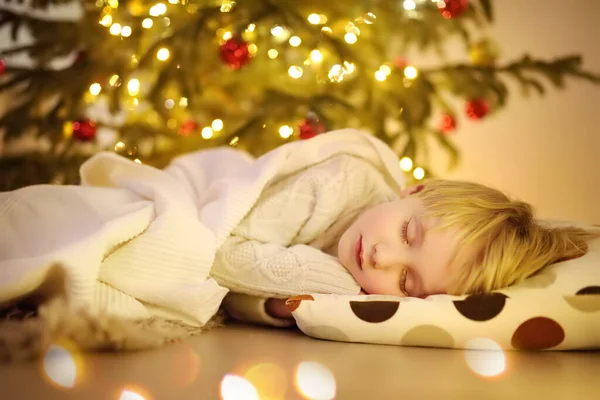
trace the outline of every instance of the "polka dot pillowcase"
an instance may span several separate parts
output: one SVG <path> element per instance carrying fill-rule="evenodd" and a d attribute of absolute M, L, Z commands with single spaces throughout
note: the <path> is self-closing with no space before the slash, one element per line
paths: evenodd
<path fill-rule="evenodd" d="M 409 346 L 421 346 L 447 348 L 458 348 L 497 349 L 498 344 L 502 349 L 517 350 L 551 350 L 600 349 L 600 240 L 590 243 L 590 252 L 583 257 L 555 264 L 518 285 L 486 295 L 451 296 L 447 295 L 435 295 L 425 299 L 375 295 L 359 296 L 348 296 L 316 294 L 296 296 L 289 299 L 287 303 L 300 329 L 309 336 L 326 340 Z"/>

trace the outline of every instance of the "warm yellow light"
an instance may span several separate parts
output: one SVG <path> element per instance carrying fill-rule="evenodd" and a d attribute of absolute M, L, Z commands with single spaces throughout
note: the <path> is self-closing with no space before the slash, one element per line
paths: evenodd
<path fill-rule="evenodd" d="M 107 27 L 111 26 L 113 19 L 111 15 L 109 14 L 107 14 L 102 17 L 102 19 L 98 22 L 102 25 L 106 27 Z"/>
<path fill-rule="evenodd" d="M 170 109 L 172 109 L 174 107 L 175 103 L 173 99 L 167 99 L 165 102 L 165 108 Z"/>
<path fill-rule="evenodd" d="M 300 78 L 303 74 L 303 70 L 301 67 L 297 66 L 292 66 L 288 69 L 288 73 L 292 78 L 296 79 Z"/>
<path fill-rule="evenodd" d="M 309 15 L 307 19 L 309 23 L 316 25 L 320 23 L 321 20 L 319 15 L 314 13 L 313 13 Z"/>
<path fill-rule="evenodd" d="M 179 101 L 179 106 L 183 108 L 184 108 L 188 106 L 188 98 L 186 97 L 181 97 Z"/>
<path fill-rule="evenodd" d="M 221 6 L 220 11 L 223 12 L 230 12 L 234 5 L 235 5 L 235 1 L 225 0 L 224 0 Z"/>
<path fill-rule="evenodd" d="M 248 400 L 259 400 L 259 396 L 258 392 L 251 382 L 239 376 L 231 374 L 227 374 L 222 379 L 220 387 L 221 398 L 224 400 L 237 400 L 241 399 Z"/>
<path fill-rule="evenodd" d="M 213 119 L 211 126 L 213 130 L 218 132 L 222 130 L 224 125 L 223 126 L 223 121 L 220 119 L 215 119 L 214 121 Z"/>
<path fill-rule="evenodd" d="M 235 136 L 229 143 L 230 146 L 234 146 L 234 147 L 238 145 L 239 141 L 239 136 Z"/>
<path fill-rule="evenodd" d="M 228 40 L 232 38 L 233 36 L 232 32 L 230 31 L 225 31 L 223 34 L 222 38 L 225 40 Z"/>
<path fill-rule="evenodd" d="M 332 29 L 329 27 L 325 26 L 322 28 L 321 29 L 322 32 L 326 32 L 331 34 L 332 33 Z"/>
<path fill-rule="evenodd" d="M 114 149 L 115 152 L 121 152 L 125 151 L 126 147 L 125 143 L 121 141 L 119 141 L 119 142 L 115 144 Z"/>
<path fill-rule="evenodd" d="M 279 128 L 279 134 L 282 138 L 286 139 L 290 137 L 293 133 L 294 132 L 293 128 L 287 125 L 284 125 Z"/>
<path fill-rule="evenodd" d="M 257 26 L 253 23 L 251 24 L 249 24 L 246 30 L 248 32 L 254 32 L 254 31 L 256 27 Z"/>
<path fill-rule="evenodd" d="M 411 158 L 407 157 L 402 157 L 399 163 L 400 167 L 402 170 L 407 172 L 411 170 L 413 166 L 413 162 Z"/>
<path fill-rule="evenodd" d="M 153 25 L 153 20 L 149 18 L 145 18 L 142 22 L 142 27 L 146 29 L 150 29 Z"/>
<path fill-rule="evenodd" d="M 294 376 L 295 385 L 298 391 L 305 399 L 335 399 L 337 388 L 335 377 L 329 368 L 320 363 L 312 361 L 305 361 L 298 364 Z"/>
<path fill-rule="evenodd" d="M 255 44 L 251 44 L 248 46 L 248 50 L 251 55 L 255 55 L 257 53 L 258 49 L 257 45 Z"/>
<path fill-rule="evenodd" d="M 157 52 L 157 59 L 161 61 L 165 61 L 169 58 L 170 54 L 170 51 L 166 48 L 160 48 Z"/>
<path fill-rule="evenodd" d="M 348 33 L 352 33 L 358 36 L 359 34 L 360 36 L 360 29 L 352 22 L 350 22 L 346 25 L 345 30 Z"/>
<path fill-rule="evenodd" d="M 120 86 L 121 81 L 119 75 L 113 74 L 109 80 L 109 84 L 114 87 L 119 86 Z"/>
<path fill-rule="evenodd" d="M 145 397 L 134 391 L 125 389 L 123 390 L 122 390 L 118 399 L 119 400 L 147 400 Z"/>
<path fill-rule="evenodd" d="M 376 19 L 376 15 L 370 12 L 368 13 L 367 13 L 364 19 L 365 24 L 372 24 L 374 23 Z"/>
<path fill-rule="evenodd" d="M 421 167 L 417 167 L 413 172 L 413 175 L 415 179 L 419 180 L 423 179 L 425 175 L 425 171 Z"/>
<path fill-rule="evenodd" d="M 89 91 L 90 93 L 95 96 L 99 94 L 101 91 L 101 85 L 98 83 L 94 83 L 90 86 Z"/>
<path fill-rule="evenodd" d="M 271 34 L 276 37 L 280 36 L 284 33 L 284 29 L 282 26 L 276 25 L 271 30 Z"/>
<path fill-rule="evenodd" d="M 201 132 L 201 135 L 203 139 L 209 139 L 213 137 L 213 129 L 212 129 L 209 127 L 204 127 Z"/>
<path fill-rule="evenodd" d="M 140 159 L 136 158 L 134 161 L 135 163 L 142 164 L 142 163 Z"/>
<path fill-rule="evenodd" d="M 171 4 L 178 4 L 178 0 L 169 0 L 167 1 Z"/>
<path fill-rule="evenodd" d="M 269 58 L 272 59 L 273 59 L 277 58 L 278 54 L 278 51 L 275 49 L 269 49 L 267 53 Z"/>
<path fill-rule="evenodd" d="M 407 66 L 404 70 L 404 74 L 406 78 L 410 79 L 414 79 L 417 77 L 418 73 L 418 72 L 416 68 L 412 66 Z"/>
<path fill-rule="evenodd" d="M 114 9 L 118 8 L 119 4 L 119 1 L 117 0 L 108 0 L 108 6 Z"/>
<path fill-rule="evenodd" d="M 413 10 L 416 8 L 416 4 L 414 0 L 406 0 L 403 2 L 403 6 L 405 10 Z"/>
<path fill-rule="evenodd" d="M 344 67 L 346 71 L 346 73 L 351 74 L 355 71 L 355 65 L 346 61 L 344 61 Z"/>
<path fill-rule="evenodd" d="M 384 71 L 380 70 L 377 70 L 374 75 L 376 80 L 382 82 L 386 80 L 387 76 Z"/>
<path fill-rule="evenodd" d="M 110 34 L 117 36 L 118 35 L 121 33 L 121 25 L 117 23 L 116 23 L 112 25 L 111 26 L 109 30 Z"/>
<path fill-rule="evenodd" d="M 317 49 L 315 49 L 311 51 L 310 56 L 311 61 L 318 63 L 322 61 L 323 60 L 323 56 L 321 52 Z"/>
<path fill-rule="evenodd" d="M 125 37 L 129 37 L 132 33 L 132 28 L 129 26 L 124 26 L 121 31 L 121 36 Z"/>
<path fill-rule="evenodd" d="M 390 67 L 386 65 L 382 65 L 381 67 L 380 65 L 380 71 L 384 72 L 388 77 L 391 73 L 391 69 Z"/>
<path fill-rule="evenodd" d="M 346 72 L 344 68 L 339 64 L 334 64 L 328 73 L 328 78 L 333 82 L 340 82 L 342 81 L 344 77 Z"/>
<path fill-rule="evenodd" d="M 134 78 L 129 81 L 127 87 L 128 87 L 128 91 L 131 96 L 135 96 L 139 93 L 140 87 L 140 82 L 139 80 Z"/>
<path fill-rule="evenodd" d="M 165 4 L 161 3 L 158 3 L 156 4 L 150 8 L 149 13 L 152 16 L 156 17 L 164 14 L 165 13 L 166 13 L 167 8 Z"/>
<path fill-rule="evenodd" d="M 321 14 L 319 14 L 320 22 L 321 24 L 325 24 L 328 20 L 328 19 L 325 15 Z"/>
<path fill-rule="evenodd" d="M 473 372 L 484 377 L 493 377 L 502 374 L 506 369 L 506 357 L 500 345 L 491 339 L 485 338 L 474 338 L 466 342 L 465 358 L 466 362 Z"/>
<path fill-rule="evenodd" d="M 298 47 L 301 43 L 302 42 L 300 38 L 297 36 L 292 36 L 289 40 L 289 44 L 294 47 Z"/>
<path fill-rule="evenodd" d="M 344 36 L 344 40 L 349 44 L 353 44 L 357 42 L 357 38 L 356 34 L 352 33 L 346 33 Z"/>
<path fill-rule="evenodd" d="M 57 385 L 64 388 L 74 388 L 79 373 L 83 372 L 77 370 L 77 364 L 76 359 L 72 353 L 66 348 L 56 345 L 50 345 L 43 359 L 43 371 L 48 379 Z"/>

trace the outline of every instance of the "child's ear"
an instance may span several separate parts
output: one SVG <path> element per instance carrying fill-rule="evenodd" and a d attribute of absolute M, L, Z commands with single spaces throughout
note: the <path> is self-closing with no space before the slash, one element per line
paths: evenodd
<path fill-rule="evenodd" d="M 411 186 L 401 192 L 400 196 L 401 198 L 405 198 L 413 194 L 415 194 L 421 191 L 424 187 L 424 185 L 422 184 L 417 185 Z"/>

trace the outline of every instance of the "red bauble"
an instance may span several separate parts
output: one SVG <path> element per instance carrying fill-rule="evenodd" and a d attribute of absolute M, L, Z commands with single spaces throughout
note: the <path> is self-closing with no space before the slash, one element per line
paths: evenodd
<path fill-rule="evenodd" d="M 479 120 L 485 116 L 489 113 L 490 109 L 489 103 L 484 99 L 473 99 L 466 102 L 465 107 L 465 111 L 468 117 L 473 120 Z"/>
<path fill-rule="evenodd" d="M 239 38 L 235 37 L 228 40 L 220 46 L 220 55 L 223 61 L 230 67 L 235 70 L 239 69 L 250 61 L 250 55 L 248 43 Z"/>
<path fill-rule="evenodd" d="M 408 65 L 408 64 L 407 60 L 403 57 L 395 57 L 393 61 L 393 65 L 398 69 L 403 71 Z"/>
<path fill-rule="evenodd" d="M 5 72 L 6 66 L 5 62 L 2 60 L 0 60 L 0 74 L 3 74 Z"/>
<path fill-rule="evenodd" d="M 456 128 L 456 121 L 454 117 L 448 114 L 446 114 L 442 116 L 440 124 L 440 130 L 445 133 L 447 134 L 453 132 Z"/>
<path fill-rule="evenodd" d="M 459 16 L 467 10 L 469 6 L 469 0 L 440 0 L 436 3 L 441 12 L 442 16 L 446 19 L 454 18 Z"/>
<path fill-rule="evenodd" d="M 80 119 L 80 120 L 73 122 L 73 132 L 72 136 L 76 139 L 80 141 L 93 141 L 96 137 L 97 129 L 96 124 L 94 121 L 87 119 Z"/>
<path fill-rule="evenodd" d="M 317 121 L 313 121 L 306 119 L 301 123 L 299 127 L 300 133 L 299 135 L 302 140 L 306 140 L 314 137 L 319 134 L 324 132 L 326 128 L 323 124 Z"/>
<path fill-rule="evenodd" d="M 184 136 L 188 136 L 192 133 L 198 129 L 198 124 L 193 120 L 187 120 L 180 125 L 178 132 L 179 135 Z"/>

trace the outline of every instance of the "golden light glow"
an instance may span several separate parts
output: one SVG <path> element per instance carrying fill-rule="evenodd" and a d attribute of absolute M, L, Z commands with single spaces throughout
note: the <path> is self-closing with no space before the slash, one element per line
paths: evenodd
<path fill-rule="evenodd" d="M 357 42 L 357 38 L 356 34 L 352 33 L 346 33 L 344 36 L 344 40 L 349 44 L 353 44 Z"/>
<path fill-rule="evenodd" d="M 120 86 L 121 82 L 119 75 L 114 74 L 114 75 L 111 76 L 109 80 L 109 84 L 114 87 Z"/>
<path fill-rule="evenodd" d="M 107 2 L 109 6 L 110 7 L 114 9 L 118 8 L 119 4 L 118 0 L 108 0 L 108 2 Z"/>
<path fill-rule="evenodd" d="M 468 341 L 466 345 L 465 356 L 466 363 L 470 367 L 472 371 L 481 376 L 488 377 L 498 376 L 504 372 L 506 368 L 506 360 L 505 355 L 500 345 L 491 339 L 483 338 L 476 338 Z"/>
<path fill-rule="evenodd" d="M 285 399 L 288 380 L 287 376 L 282 367 L 274 363 L 262 363 L 251 366 L 243 376 L 247 380 L 254 385 L 260 395 L 261 399 L 269 399 L 273 400 L 278 399 Z"/>
<path fill-rule="evenodd" d="M 303 70 L 301 67 L 297 66 L 292 66 L 288 69 L 288 73 L 292 78 L 297 79 L 303 76 Z"/>
<path fill-rule="evenodd" d="M 73 122 L 69 121 L 68 121 L 64 123 L 63 128 L 63 135 L 64 139 L 68 139 L 72 136 L 73 130 Z"/>
<path fill-rule="evenodd" d="M 414 0 L 406 0 L 403 2 L 403 6 L 405 10 L 413 10 L 416 8 L 416 4 Z"/>
<path fill-rule="evenodd" d="M 121 393 L 121 394 L 118 400 L 146 400 L 146 398 L 140 394 L 134 391 L 126 389 L 124 389 Z"/>
<path fill-rule="evenodd" d="M 156 4 L 150 8 L 149 12 L 150 16 L 152 16 L 157 17 L 166 13 L 167 9 L 166 5 L 162 3 L 158 3 Z"/>
<path fill-rule="evenodd" d="M 237 136 L 235 136 L 229 143 L 230 146 L 234 146 L 235 148 L 239 142 L 239 137 Z"/>
<path fill-rule="evenodd" d="M 289 138 L 293 133 L 294 131 L 292 127 L 288 125 L 284 125 L 280 127 L 278 132 L 281 137 L 285 139 Z"/>
<path fill-rule="evenodd" d="M 329 27 L 325 26 L 322 28 L 321 29 L 322 32 L 330 33 L 330 34 L 332 33 L 332 29 Z"/>
<path fill-rule="evenodd" d="M 309 23 L 313 24 L 315 25 L 320 23 L 320 18 L 318 14 L 313 13 L 309 15 L 307 19 Z"/>
<path fill-rule="evenodd" d="M 111 26 L 109 30 L 110 34 L 115 36 L 120 35 L 121 31 L 121 25 L 117 23 L 116 23 L 112 25 Z"/>
<path fill-rule="evenodd" d="M 169 0 L 167 1 L 171 4 L 178 4 L 178 0 Z"/>
<path fill-rule="evenodd" d="M 128 91 L 131 96 L 135 96 L 139 93 L 140 87 L 140 82 L 139 80 L 134 78 L 129 81 L 127 87 L 128 87 Z"/>
<path fill-rule="evenodd" d="M 140 164 L 142 164 L 141 160 L 137 158 L 133 160 L 135 161 L 133 162 Z"/>
<path fill-rule="evenodd" d="M 166 48 L 160 48 L 157 52 L 157 59 L 161 61 L 165 61 L 169 58 L 170 54 L 170 51 Z"/>
<path fill-rule="evenodd" d="M 255 55 L 258 51 L 258 49 L 257 45 L 252 43 L 248 46 L 248 50 L 251 55 Z"/>
<path fill-rule="evenodd" d="M 382 71 L 388 76 L 390 75 L 392 71 L 390 67 L 387 65 L 383 65 L 381 66 L 380 66 L 379 70 Z"/>
<path fill-rule="evenodd" d="M 269 58 L 272 59 L 278 58 L 277 57 L 279 53 L 276 49 L 269 49 L 267 53 Z"/>
<path fill-rule="evenodd" d="M 222 37 L 224 40 L 228 40 L 232 38 L 233 36 L 232 32 L 230 31 L 225 31 L 222 36 Z"/>
<path fill-rule="evenodd" d="M 333 373 L 325 366 L 317 362 L 310 361 L 300 362 L 295 371 L 295 386 L 299 393 L 307 399 L 334 399 L 336 394 L 336 382 Z"/>
<path fill-rule="evenodd" d="M 56 345 L 50 345 L 43 359 L 43 370 L 45 374 L 50 381 L 59 386 L 66 388 L 73 388 L 77 379 L 77 364 L 73 355 L 64 347 Z"/>
<path fill-rule="evenodd" d="M 302 42 L 300 38 L 297 36 L 292 36 L 289 40 L 289 44 L 294 47 L 298 47 L 301 43 Z"/>
<path fill-rule="evenodd" d="M 175 103 L 173 99 L 167 99 L 165 102 L 165 108 L 170 109 L 172 109 L 174 107 Z"/>
<path fill-rule="evenodd" d="M 400 167 L 402 170 L 407 172 L 411 170 L 413 166 L 413 162 L 411 158 L 407 157 L 402 157 L 399 163 Z"/>
<path fill-rule="evenodd" d="M 150 29 L 153 25 L 153 20 L 150 18 L 145 18 L 142 22 L 142 27 L 146 29 Z"/>
<path fill-rule="evenodd" d="M 114 149 L 115 152 L 121 152 L 125 151 L 126 147 L 126 145 L 121 141 L 119 141 L 119 142 L 115 144 Z"/>
<path fill-rule="evenodd" d="M 415 179 L 420 180 L 424 178 L 425 174 L 424 168 L 418 167 L 414 169 L 413 174 L 413 175 Z"/>
<path fill-rule="evenodd" d="M 221 6 L 220 11 L 223 12 L 230 12 L 233 7 L 235 4 L 235 2 L 233 1 L 228 0 L 224 0 Z"/>
<path fill-rule="evenodd" d="M 184 108 L 188 106 L 188 98 L 186 97 L 181 97 L 179 101 L 179 106 Z"/>
<path fill-rule="evenodd" d="M 121 31 L 121 36 L 125 37 L 129 37 L 132 33 L 132 28 L 129 26 L 124 26 Z"/>
<path fill-rule="evenodd" d="M 328 78 L 333 82 L 340 82 L 342 81 L 344 77 L 346 72 L 343 67 L 339 64 L 334 64 L 328 73 Z"/>
<path fill-rule="evenodd" d="M 222 130 L 224 125 L 222 120 L 220 119 L 216 119 L 212 121 L 211 126 L 213 130 L 218 132 Z"/>
<path fill-rule="evenodd" d="M 360 36 L 360 29 L 352 22 L 348 22 L 348 23 L 345 27 L 345 31 L 348 33 L 352 33 L 358 36 L 359 34 Z"/>
<path fill-rule="evenodd" d="M 380 70 L 377 70 L 374 75 L 376 80 L 382 82 L 386 80 L 387 78 L 387 76 L 384 71 Z"/>
<path fill-rule="evenodd" d="M 311 61 L 316 62 L 314 63 L 319 63 L 323 60 L 323 56 L 321 52 L 317 49 L 315 49 L 311 51 L 310 56 Z"/>
<path fill-rule="evenodd" d="M 344 66 L 348 74 L 352 74 L 355 70 L 355 65 L 346 61 L 344 61 Z"/>
<path fill-rule="evenodd" d="M 209 139 L 213 137 L 214 132 L 212 128 L 208 127 L 204 127 L 201 132 L 201 135 L 203 139 Z"/>
<path fill-rule="evenodd" d="M 282 26 L 276 25 L 270 31 L 272 35 L 276 37 L 280 36 L 284 33 L 284 29 Z"/>
<path fill-rule="evenodd" d="M 404 74 L 406 78 L 410 79 L 414 79 L 418 76 L 418 72 L 416 68 L 412 66 L 407 66 L 404 70 Z"/>
<path fill-rule="evenodd" d="M 259 396 L 255 387 L 247 380 L 239 376 L 231 374 L 226 374 L 222 379 L 220 387 L 221 396 L 223 400 L 259 400 Z"/>
<path fill-rule="evenodd" d="M 94 83 L 90 86 L 89 91 L 92 95 L 97 96 L 101 91 L 101 85 L 98 83 Z"/>
<path fill-rule="evenodd" d="M 254 32 L 256 27 L 256 26 L 253 22 L 251 25 L 250 23 L 246 29 L 247 32 Z"/>
<path fill-rule="evenodd" d="M 111 25 L 113 20 L 112 15 L 108 14 L 107 14 L 102 17 L 102 19 L 98 22 L 102 25 L 106 27 L 112 26 Z"/>

